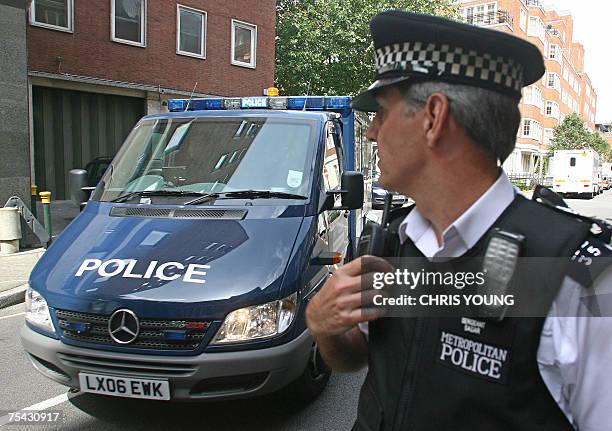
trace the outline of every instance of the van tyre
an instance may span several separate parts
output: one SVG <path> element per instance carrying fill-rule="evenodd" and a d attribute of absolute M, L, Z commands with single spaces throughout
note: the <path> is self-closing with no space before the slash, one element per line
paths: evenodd
<path fill-rule="evenodd" d="M 331 375 L 331 370 L 324 361 L 317 347 L 316 343 L 313 343 L 307 364 L 301 376 L 292 383 L 288 388 L 290 393 L 290 397 L 296 402 L 306 404 L 318 397 L 325 388 Z"/>

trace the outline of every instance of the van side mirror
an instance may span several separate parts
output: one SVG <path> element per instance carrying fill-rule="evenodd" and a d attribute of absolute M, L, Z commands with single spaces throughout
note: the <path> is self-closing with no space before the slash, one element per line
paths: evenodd
<path fill-rule="evenodd" d="M 87 171 L 83 169 L 72 169 L 69 173 L 69 188 L 71 200 L 82 210 L 90 196 L 91 193 L 96 187 L 89 187 L 88 184 Z"/>
<path fill-rule="evenodd" d="M 363 205 L 364 183 L 362 172 L 346 171 L 342 173 L 341 184 L 341 188 L 339 189 L 328 191 L 322 211 L 333 209 L 340 210 L 349 210 L 360 209 Z M 340 194 L 341 200 L 341 206 L 337 207 L 334 204 L 336 195 Z"/>
<path fill-rule="evenodd" d="M 348 209 L 350 210 L 362 208 L 364 195 L 364 181 L 362 173 L 353 171 L 345 171 L 342 176 L 341 183 L 342 190 L 347 192 L 341 194 L 341 200 L 343 209 Z"/>

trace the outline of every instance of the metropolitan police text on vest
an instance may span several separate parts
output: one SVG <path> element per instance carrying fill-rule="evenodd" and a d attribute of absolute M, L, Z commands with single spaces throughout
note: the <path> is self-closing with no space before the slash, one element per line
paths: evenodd
<path fill-rule="evenodd" d="M 490 378 L 497 379 L 501 379 L 502 368 L 508 357 L 508 350 L 465 338 L 443 331 L 442 330 L 440 339 L 441 345 L 440 360 L 465 370 L 479 374 Z"/>

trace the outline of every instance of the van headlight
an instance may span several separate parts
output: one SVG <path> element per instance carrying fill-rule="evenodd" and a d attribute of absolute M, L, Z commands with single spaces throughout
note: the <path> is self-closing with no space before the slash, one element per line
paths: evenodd
<path fill-rule="evenodd" d="M 31 325 L 48 332 L 55 333 L 55 331 L 46 300 L 39 293 L 28 286 L 25 296 L 25 320 Z"/>
<path fill-rule="evenodd" d="M 248 341 L 258 339 L 271 337 L 283 333 L 291 324 L 295 316 L 297 307 L 297 292 L 286 298 L 259 305 L 242 308 L 229 313 L 215 336 L 211 344 L 219 344 Z"/>

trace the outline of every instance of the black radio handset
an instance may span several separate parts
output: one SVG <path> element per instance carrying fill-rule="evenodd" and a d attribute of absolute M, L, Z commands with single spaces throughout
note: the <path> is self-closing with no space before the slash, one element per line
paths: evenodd
<path fill-rule="evenodd" d="M 387 242 L 387 238 L 390 234 L 387 228 L 388 220 L 392 205 L 392 193 L 387 193 L 385 197 L 384 208 L 382 216 L 381 224 L 371 222 L 367 222 L 363 230 L 358 244 L 358 248 L 357 252 L 358 256 L 368 255 L 384 257 Z"/>

